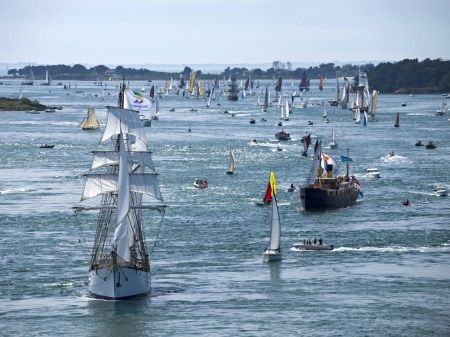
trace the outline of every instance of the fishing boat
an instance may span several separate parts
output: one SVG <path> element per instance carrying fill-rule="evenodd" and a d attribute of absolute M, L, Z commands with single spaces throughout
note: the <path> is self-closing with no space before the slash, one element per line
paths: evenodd
<path fill-rule="evenodd" d="M 276 198 L 276 194 L 275 177 L 272 171 L 270 173 L 270 179 L 269 183 L 271 183 L 272 199 L 271 218 L 271 233 L 268 247 L 266 247 L 262 254 L 264 260 L 269 261 L 267 262 L 279 261 L 282 259 L 281 246 L 280 248 L 281 234 L 281 230 L 279 212 Z"/>
<path fill-rule="evenodd" d="M 398 128 L 400 125 L 400 116 L 398 112 L 396 115 L 396 117 L 394 127 Z"/>
<path fill-rule="evenodd" d="M 236 163 L 234 154 L 232 150 L 230 148 L 228 160 L 228 165 L 226 173 L 229 174 L 233 174 L 235 170 L 236 166 Z"/>
<path fill-rule="evenodd" d="M 348 155 L 340 158 L 347 163 L 346 176 L 338 176 L 339 169 L 336 160 L 330 156 L 322 152 L 321 147 L 321 140 L 317 139 L 314 150 L 314 157 L 309 176 L 305 186 L 300 189 L 300 194 L 301 207 L 306 211 L 319 211 L 340 208 L 349 206 L 355 203 L 359 194 L 361 194 L 359 183 L 355 176 L 349 177 L 349 162 L 353 160 Z"/>
<path fill-rule="evenodd" d="M 290 133 L 286 131 L 285 132 L 282 128 L 282 130 L 276 133 L 275 136 L 278 140 L 287 141 L 291 139 L 290 137 Z"/>
<path fill-rule="evenodd" d="M 149 100 L 144 99 L 138 103 L 132 92 L 128 92 L 122 83 L 120 90 L 118 107 L 107 106 L 107 123 L 100 143 L 110 142 L 111 150 L 94 151 L 91 172 L 85 175 L 85 185 L 82 197 L 82 205 L 74 208 L 77 215 L 82 211 L 99 210 L 96 234 L 90 258 L 88 289 L 92 297 L 111 300 L 125 299 L 148 294 L 151 289 L 151 276 L 149 252 L 144 235 L 143 211 L 158 212 L 162 220 L 166 206 L 161 195 L 151 155 L 147 148 L 148 143 L 137 111 L 125 108 L 130 105 L 134 109 L 145 106 Z M 101 204 L 93 206 L 84 202 L 101 194 Z M 133 97 L 134 102 L 125 103 L 128 97 Z"/>
<path fill-rule="evenodd" d="M 95 111 L 93 107 L 88 107 L 88 111 L 86 117 L 80 122 L 79 127 L 81 127 L 83 131 L 84 130 L 95 130 L 99 129 L 99 124 Z"/>

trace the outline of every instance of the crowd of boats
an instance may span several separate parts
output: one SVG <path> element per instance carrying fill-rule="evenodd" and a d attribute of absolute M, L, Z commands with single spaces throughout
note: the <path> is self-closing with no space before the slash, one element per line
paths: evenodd
<path fill-rule="evenodd" d="M 166 205 L 160 192 L 156 173 L 143 128 L 152 126 L 152 122 L 159 119 L 159 99 L 171 92 L 180 97 L 204 97 L 207 108 L 214 102 L 220 107 L 222 96 L 231 101 L 242 99 L 247 95 L 257 95 L 257 104 L 265 113 L 274 102 L 280 110 L 280 131 L 275 133 L 275 138 L 281 142 L 291 141 L 291 135 L 283 126 L 283 122 L 288 121 L 295 107 L 305 108 L 313 104 L 303 97 L 303 93 L 310 89 L 310 81 L 305 71 L 297 89 L 291 86 L 292 92 L 282 94 L 282 78 L 273 79 L 274 99 L 270 99 L 271 91 L 268 85 L 258 90 L 260 84 L 249 77 L 239 86 L 235 77 L 231 76 L 224 90 L 218 80 L 204 83 L 196 79 L 194 70 L 187 82 L 181 77 L 177 84 L 171 79 L 162 87 L 152 86 L 148 97 L 144 92 L 146 88 L 136 91 L 130 90 L 123 82 L 120 86 L 117 107 L 108 106 L 108 119 L 100 142 L 110 142 L 110 151 L 93 151 L 91 171 L 85 175 L 85 185 L 82 197 L 83 202 L 98 195 L 102 196 L 100 204 L 95 206 L 82 204 L 74 208 L 77 214 L 84 211 L 98 211 L 97 229 L 90 261 L 89 278 L 89 291 L 92 296 L 109 299 L 120 299 L 145 294 L 150 291 L 150 260 L 142 229 L 144 211 L 156 212 L 164 217 Z M 304 211 L 323 211 L 351 206 L 363 195 L 359 179 L 350 173 L 350 163 L 353 161 L 348 150 L 339 160 L 347 166 L 344 173 L 339 172 L 338 158 L 323 150 L 322 137 L 316 138 L 312 154 L 307 153 L 313 141 L 309 132 L 302 137 L 301 155 L 313 157 L 306 182 L 298 187 L 291 184 L 287 192 L 298 192 L 299 203 Z M 376 120 L 378 91 L 369 91 L 367 75 L 362 71 L 351 81 L 345 78 L 342 90 L 336 77 L 336 96 L 323 104 L 322 118 L 326 122 L 330 122 L 326 109 L 326 105 L 352 110 L 354 122 L 367 125 L 369 119 Z M 263 197 L 256 205 L 270 207 L 270 240 L 262 255 L 266 261 L 278 261 L 282 259 L 281 244 L 281 221 L 278 207 L 275 174 L 270 170 L 268 183 Z M 291 246 L 297 250 L 325 251 L 334 249 L 334 244 L 326 244 L 320 239 L 306 239 Z M 86 115 L 79 125 L 82 130 L 98 130 L 100 126 L 94 107 L 89 107 Z M 228 162 L 225 173 L 232 176 L 235 172 L 237 163 L 234 152 L 231 148 L 228 153 Z M 327 148 L 334 150 L 338 148 L 335 129 L 335 117 L 333 113 L 331 132 L 332 136 Z M 193 187 L 200 189 L 209 188 L 208 177 L 194 179 Z M 379 169 L 371 167 L 366 170 L 366 177 L 378 179 L 382 177 Z M 447 189 L 440 184 L 434 192 L 440 196 L 447 196 Z M 436 114 L 442 115 L 447 112 L 446 100 Z M 400 114 L 396 113 L 394 127 L 400 127 Z M 431 140 L 425 147 L 430 149 L 436 147 Z M 320 77 L 319 88 L 323 88 L 324 77 Z M 54 144 L 44 144 L 41 148 L 53 148 Z M 250 123 L 255 124 L 257 119 L 251 118 Z M 353 93 L 353 100 L 350 104 L 350 93 Z M 419 141 L 416 146 L 424 145 Z M 260 96 L 265 96 L 261 103 Z"/>

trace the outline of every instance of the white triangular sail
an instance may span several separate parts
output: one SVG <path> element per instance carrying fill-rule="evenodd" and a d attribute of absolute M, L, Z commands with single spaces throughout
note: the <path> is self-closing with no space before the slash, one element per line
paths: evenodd
<path fill-rule="evenodd" d="M 235 169 L 236 165 L 235 157 L 233 151 L 231 150 L 230 149 L 229 156 L 227 171 L 229 173 L 233 173 Z"/>
<path fill-rule="evenodd" d="M 271 234 L 270 238 L 269 247 L 267 247 L 271 250 L 279 250 L 280 248 L 281 231 L 280 224 L 280 220 L 278 208 L 275 194 L 273 194 L 272 200 L 271 221 Z"/>

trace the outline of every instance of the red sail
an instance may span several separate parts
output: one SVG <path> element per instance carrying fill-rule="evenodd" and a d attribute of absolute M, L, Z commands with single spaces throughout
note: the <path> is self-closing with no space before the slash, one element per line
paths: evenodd
<path fill-rule="evenodd" d="M 266 192 L 264 197 L 263 200 L 266 203 L 270 202 L 272 199 L 272 192 L 270 182 L 269 182 L 267 186 Z"/>

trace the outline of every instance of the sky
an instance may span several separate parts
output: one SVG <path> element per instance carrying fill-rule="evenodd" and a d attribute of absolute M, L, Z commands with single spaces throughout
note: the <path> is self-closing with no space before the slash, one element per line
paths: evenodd
<path fill-rule="evenodd" d="M 115 0 L 0 0 L 0 63 L 74 64 L 110 64 L 121 65 L 144 64 L 249 64 L 270 63 L 274 60 L 307 63 L 378 61 L 397 61 L 407 58 L 435 58 L 450 59 L 450 0 L 379 0 L 375 1 L 353 0 L 137 0 L 119 1 Z"/>

